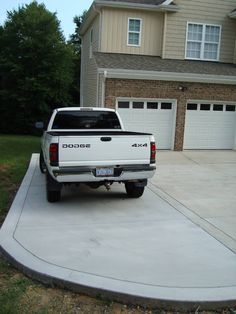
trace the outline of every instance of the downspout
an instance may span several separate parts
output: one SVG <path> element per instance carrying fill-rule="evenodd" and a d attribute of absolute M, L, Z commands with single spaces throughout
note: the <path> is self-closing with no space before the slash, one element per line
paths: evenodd
<path fill-rule="evenodd" d="M 102 78 L 102 100 L 101 107 L 105 107 L 105 86 L 107 74 L 107 73 L 106 69 L 103 73 Z"/>
<path fill-rule="evenodd" d="M 81 37 L 81 62 L 80 60 L 81 66 L 80 81 L 80 107 L 83 107 L 84 102 L 83 97 L 83 37 Z"/>
<path fill-rule="evenodd" d="M 235 131 L 234 134 L 235 132 L 234 137 L 234 143 L 233 150 L 236 150 L 236 128 L 235 126 Z M 236 126 L 236 116 L 235 118 L 235 124 Z"/>
<path fill-rule="evenodd" d="M 166 36 L 167 20 L 167 12 L 164 13 L 163 33 L 162 46 L 162 58 L 165 59 L 165 55 L 166 43 Z"/>
<path fill-rule="evenodd" d="M 96 7 L 96 5 L 93 5 L 93 7 L 94 11 L 98 13 L 99 15 L 99 25 L 98 42 L 98 52 L 101 52 L 101 42 L 102 26 L 102 13 L 100 9 L 99 11 Z M 97 87 L 96 94 L 97 92 L 96 98 L 97 102 L 97 106 L 102 106 L 103 104 L 103 100 L 101 104 L 101 100 L 99 98 L 99 89 L 100 75 L 98 72 L 97 77 Z"/>
<path fill-rule="evenodd" d="M 234 56 L 233 63 L 236 64 L 236 39 L 235 41 L 234 54 Z"/>
<path fill-rule="evenodd" d="M 99 33 L 98 37 L 99 35 L 98 42 L 98 52 L 101 52 L 101 42 L 102 26 L 102 14 L 101 10 L 97 9 L 95 4 L 94 6 L 93 4 L 93 7 L 94 11 L 98 13 L 99 15 Z"/>

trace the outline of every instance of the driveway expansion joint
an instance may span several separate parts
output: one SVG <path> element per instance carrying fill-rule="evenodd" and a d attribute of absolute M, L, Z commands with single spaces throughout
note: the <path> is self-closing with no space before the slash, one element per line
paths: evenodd
<path fill-rule="evenodd" d="M 154 193 L 155 193 L 164 200 L 168 202 L 170 205 L 187 218 L 206 232 L 230 250 L 235 254 L 236 254 L 236 240 L 215 226 L 211 223 L 207 219 L 200 216 L 195 213 L 188 207 L 187 207 L 169 194 L 164 191 L 159 187 L 153 183 L 150 183 L 151 188 Z"/>

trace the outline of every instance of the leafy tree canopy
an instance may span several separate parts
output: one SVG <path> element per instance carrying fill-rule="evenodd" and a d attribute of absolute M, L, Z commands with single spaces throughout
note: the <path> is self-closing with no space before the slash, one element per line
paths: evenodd
<path fill-rule="evenodd" d="M 69 43 L 71 43 L 74 47 L 75 50 L 77 54 L 80 54 L 81 52 L 81 39 L 79 35 L 79 32 L 80 28 L 84 21 L 87 13 L 86 9 L 80 16 L 75 16 L 73 20 L 75 24 L 76 25 L 74 35 L 73 33 L 70 37 Z"/>
<path fill-rule="evenodd" d="M 44 118 L 53 107 L 70 104 L 69 89 L 73 79 L 73 58 L 74 52 L 70 45 L 66 45 L 56 14 L 47 10 L 44 5 L 33 1 L 31 4 L 22 6 L 15 10 L 8 12 L 7 20 L 0 29 L 0 112 L 1 120 L 4 119 L 5 123 L 1 123 L 0 131 L 4 132 L 23 133 L 30 133 L 32 130 L 32 126 L 36 120 Z"/>
<path fill-rule="evenodd" d="M 84 22 L 87 11 L 84 11 L 82 15 L 78 16 L 75 16 L 73 20 L 75 24 L 76 25 L 74 34 L 71 35 L 69 40 L 68 43 L 72 47 L 74 54 L 73 64 L 74 63 L 73 81 L 70 92 L 73 100 L 73 104 L 77 104 L 80 98 L 80 83 L 81 63 L 81 39 L 79 35 L 79 30 L 83 22 Z"/>

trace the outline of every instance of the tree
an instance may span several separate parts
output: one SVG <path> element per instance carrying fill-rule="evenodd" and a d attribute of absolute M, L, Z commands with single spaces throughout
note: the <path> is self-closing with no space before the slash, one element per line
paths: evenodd
<path fill-rule="evenodd" d="M 87 11 L 84 11 L 82 15 L 78 16 L 75 16 L 73 20 L 76 25 L 74 34 L 71 35 L 69 40 L 68 43 L 72 48 L 74 53 L 74 57 L 73 62 L 74 63 L 73 82 L 71 88 L 71 96 L 73 100 L 73 103 L 77 104 L 80 100 L 80 83 L 81 63 L 81 39 L 79 35 L 79 30 L 81 26 L 85 19 Z"/>
<path fill-rule="evenodd" d="M 79 33 L 80 28 L 83 23 L 84 22 L 86 17 L 87 11 L 85 11 L 87 10 L 83 11 L 82 15 L 74 17 L 73 21 L 76 25 L 74 34 L 70 35 L 70 38 L 69 43 L 73 44 L 74 48 L 75 51 L 77 55 L 80 55 L 81 53 L 81 39 Z"/>
<path fill-rule="evenodd" d="M 8 13 L 7 19 L 0 31 L 0 111 L 1 121 L 0 132 L 23 133 L 31 133 L 33 129 L 33 125 L 35 121 L 46 117 L 52 108 L 63 105 L 64 106 L 70 103 L 69 89 L 73 79 L 73 52 L 71 46 L 66 44 L 60 28 L 60 23 L 55 14 L 48 11 L 43 4 L 38 4 L 35 0 L 31 4 L 20 7 L 18 9 Z"/>

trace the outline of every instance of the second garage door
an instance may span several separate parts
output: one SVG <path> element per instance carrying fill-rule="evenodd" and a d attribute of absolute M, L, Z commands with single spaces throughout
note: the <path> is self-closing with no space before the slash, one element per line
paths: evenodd
<path fill-rule="evenodd" d="M 163 100 L 154 100 L 126 99 L 117 99 L 117 108 L 120 115 L 124 124 L 126 130 L 143 132 L 152 133 L 155 137 L 158 149 L 173 149 L 174 141 L 175 110 L 176 108 L 175 101 Z"/>
<path fill-rule="evenodd" d="M 191 102 L 187 104 L 185 124 L 184 145 L 184 149 L 234 149 L 236 129 L 236 105 L 232 104 L 216 103 L 209 103 L 203 102 L 201 103 Z"/>

